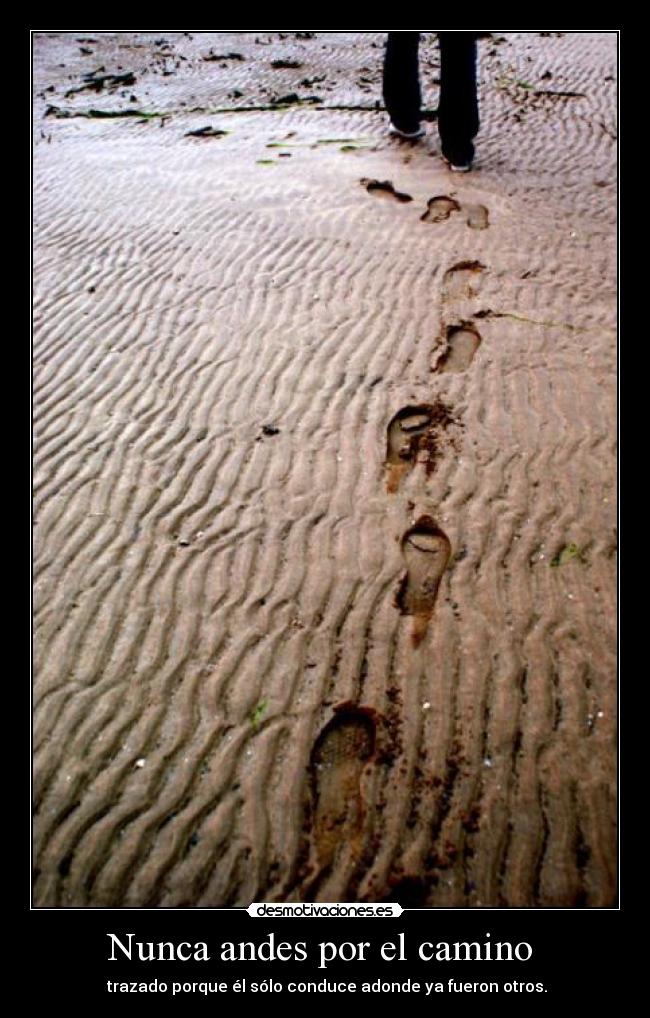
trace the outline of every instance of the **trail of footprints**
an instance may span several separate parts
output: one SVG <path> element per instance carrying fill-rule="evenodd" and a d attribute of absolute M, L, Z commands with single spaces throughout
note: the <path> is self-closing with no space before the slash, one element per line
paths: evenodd
<path fill-rule="evenodd" d="M 334 715 L 321 731 L 312 748 L 309 766 L 309 828 L 311 837 L 310 858 L 304 893 L 311 898 L 317 895 L 322 883 L 338 864 L 350 872 L 361 859 L 364 842 L 363 776 L 367 766 L 377 759 L 377 714 L 370 708 L 346 702 L 334 708 Z M 395 605 L 401 614 L 411 618 L 410 641 L 416 650 L 425 638 L 434 609 L 441 581 L 451 556 L 451 544 L 445 533 L 431 515 L 422 515 L 403 534 L 400 542 L 405 571 L 395 594 Z M 387 492 L 396 494 L 405 477 L 420 463 L 428 476 L 435 468 L 447 429 L 457 423 L 453 412 L 440 399 L 430 403 L 408 405 L 398 410 L 388 425 L 386 451 Z M 444 348 L 432 372 L 460 372 L 469 369 L 482 338 L 472 320 L 446 321 L 447 312 L 453 314 L 479 291 L 486 268 L 479 261 L 462 261 L 448 269 L 443 279 L 442 292 Z M 442 216 L 446 206 L 439 204 L 435 213 L 430 204 L 428 212 Z M 378 187 L 390 195 L 393 189 L 388 181 Z M 454 201 L 447 215 L 459 207 Z"/>
<path fill-rule="evenodd" d="M 486 229 L 489 225 L 489 216 L 488 209 L 480 204 L 470 204 L 463 206 L 454 198 L 444 195 L 440 195 L 429 199 L 426 210 L 420 218 L 422 222 L 437 223 L 442 222 L 450 218 L 453 213 L 462 212 L 469 227 L 475 229 Z"/>
<path fill-rule="evenodd" d="M 489 211 L 484 205 L 477 203 L 461 204 L 453 197 L 446 195 L 439 195 L 428 199 L 427 208 L 420 218 L 421 222 L 432 223 L 440 223 L 446 221 L 455 213 L 462 213 L 469 228 L 481 230 L 487 229 L 489 225 Z M 397 191 L 391 181 L 383 181 L 367 178 L 361 178 L 360 183 L 369 193 L 379 197 L 387 197 L 402 203 L 407 203 L 413 200 L 412 196 L 406 193 Z"/>

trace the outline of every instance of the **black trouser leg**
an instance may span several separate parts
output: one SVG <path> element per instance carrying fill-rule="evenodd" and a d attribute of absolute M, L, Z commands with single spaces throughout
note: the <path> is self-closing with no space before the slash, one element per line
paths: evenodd
<path fill-rule="evenodd" d="M 418 58 L 419 32 L 389 32 L 385 53 L 383 73 L 383 90 L 384 102 L 392 123 L 401 130 L 409 133 L 417 131 L 420 125 L 421 96 L 420 92 Z"/>
<path fill-rule="evenodd" d="M 453 164 L 462 165 L 472 160 L 474 151 L 472 140 L 478 132 L 479 124 L 476 78 L 476 36 L 469 32 L 440 32 L 439 38 L 441 61 L 441 81 L 438 114 L 438 126 L 443 153 Z"/>

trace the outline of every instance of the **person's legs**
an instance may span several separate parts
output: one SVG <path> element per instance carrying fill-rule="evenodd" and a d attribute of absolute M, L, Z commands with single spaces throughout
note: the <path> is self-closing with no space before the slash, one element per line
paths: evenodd
<path fill-rule="evenodd" d="M 476 79 L 476 36 L 469 32 L 440 32 L 439 38 L 441 61 L 441 81 L 438 111 L 438 126 L 443 155 L 454 167 L 470 167 L 474 153 L 473 139 L 478 132 L 479 124 Z"/>
<path fill-rule="evenodd" d="M 421 96 L 420 91 L 418 58 L 419 32 L 388 32 L 383 71 L 383 90 L 384 102 L 392 123 L 398 131 L 407 134 L 417 134 L 420 124 Z"/>

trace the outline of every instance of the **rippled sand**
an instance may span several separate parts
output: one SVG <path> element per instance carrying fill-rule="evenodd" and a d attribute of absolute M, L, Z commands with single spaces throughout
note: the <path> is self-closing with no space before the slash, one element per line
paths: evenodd
<path fill-rule="evenodd" d="M 211 906 L 265 900 L 391 900 L 431 906 L 607 906 L 615 896 L 616 520 L 616 35 L 519 33 L 480 41 L 482 125 L 473 174 L 450 174 L 439 158 L 435 123 L 417 146 L 389 139 L 379 100 L 383 36 L 371 34 L 99 34 L 84 42 L 69 33 L 34 37 L 35 508 L 35 904 L 42 906 Z M 437 46 L 432 36 L 421 50 L 426 104 L 436 108 Z M 136 80 L 92 91 L 82 76 L 99 69 Z M 321 101 L 264 108 L 293 93 Z M 367 183 L 388 180 L 409 202 Z M 208 126 L 227 134 L 187 136 Z"/>

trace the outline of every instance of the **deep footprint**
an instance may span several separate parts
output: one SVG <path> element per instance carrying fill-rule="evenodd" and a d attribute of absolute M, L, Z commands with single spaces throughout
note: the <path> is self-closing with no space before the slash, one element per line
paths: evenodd
<path fill-rule="evenodd" d="M 415 616 L 412 638 L 413 644 L 418 647 L 426 632 L 429 620 L 433 612 L 441 578 L 448 564 L 451 548 L 449 540 L 431 517 L 426 515 L 420 517 L 415 524 L 407 531 L 402 540 L 402 550 L 407 568 L 407 572 L 401 583 L 396 596 L 396 604 L 402 614 Z"/>
<path fill-rule="evenodd" d="M 461 372 L 467 369 L 471 363 L 482 340 L 480 333 L 469 322 L 447 328 L 447 344 L 446 349 L 435 367 L 435 372 Z"/>
<path fill-rule="evenodd" d="M 361 848 L 360 842 L 363 824 L 363 804 L 361 790 L 361 776 L 365 766 L 374 757 L 376 740 L 376 723 L 373 710 L 344 704 L 335 709 L 336 714 L 320 733 L 313 747 L 310 760 L 311 787 L 313 806 L 313 831 L 316 851 L 321 870 L 331 866 L 340 847 L 345 844 L 355 856 Z"/>
<path fill-rule="evenodd" d="M 373 179 L 363 178 L 359 181 L 366 189 L 370 193 L 374 194 L 379 197 L 388 197 L 403 203 L 413 201 L 412 196 L 406 193 L 396 191 L 391 181 L 380 181 Z"/>
<path fill-rule="evenodd" d="M 440 454 L 440 430 L 444 429 L 456 422 L 451 410 L 439 399 L 435 404 L 424 404 L 410 405 L 401 409 L 390 421 L 387 432 L 387 449 L 386 462 L 388 470 L 387 489 L 389 493 L 395 493 L 399 488 L 402 478 L 411 471 L 416 462 L 423 461 L 428 475 L 433 472 Z"/>
<path fill-rule="evenodd" d="M 388 470 L 387 490 L 391 493 L 398 491 L 402 477 L 410 471 L 416 462 L 421 439 L 430 428 L 434 409 L 429 403 L 404 407 L 393 417 L 388 427 L 387 438 L 387 454 L 386 459 Z"/>
<path fill-rule="evenodd" d="M 452 198 L 442 195 L 429 199 L 427 203 L 427 209 L 421 217 L 421 221 L 436 223 L 447 220 L 452 213 L 460 210 L 460 204 Z"/>
<path fill-rule="evenodd" d="M 475 229 L 486 229 L 489 225 L 489 213 L 487 208 L 480 204 L 474 204 L 463 207 L 467 217 L 466 221 L 469 227 Z"/>

